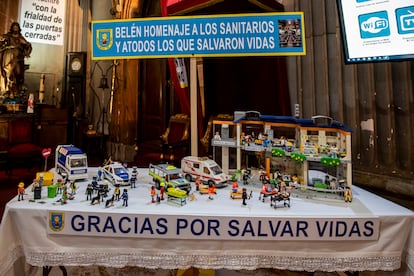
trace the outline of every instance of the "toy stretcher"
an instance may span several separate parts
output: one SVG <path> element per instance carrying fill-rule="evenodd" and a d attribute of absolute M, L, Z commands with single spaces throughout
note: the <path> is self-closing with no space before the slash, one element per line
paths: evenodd
<path fill-rule="evenodd" d="M 199 193 L 202 194 L 208 194 L 208 192 L 209 186 L 207 185 L 200 185 L 199 188 Z"/>
<path fill-rule="evenodd" d="M 276 210 L 277 206 L 277 202 L 283 202 L 283 206 L 286 207 L 290 207 L 290 194 L 288 193 L 279 193 L 275 195 L 273 195 L 271 196 L 270 201 L 270 206 L 275 208 Z"/>
<path fill-rule="evenodd" d="M 230 192 L 230 197 L 233 199 L 242 199 L 242 189 L 238 189 L 237 192 L 232 190 Z M 247 199 L 250 199 L 252 196 L 252 191 L 250 191 L 249 196 L 248 194 Z"/>
<path fill-rule="evenodd" d="M 274 195 L 277 195 L 278 193 L 278 191 L 277 190 L 273 190 L 269 192 L 261 191 L 259 196 L 259 200 L 262 200 L 264 202 L 266 197 L 270 197 Z"/>
<path fill-rule="evenodd" d="M 179 189 L 173 188 L 169 188 L 167 191 L 167 200 L 170 201 L 180 204 L 181 206 L 185 204 L 186 204 L 187 192 Z"/>
<path fill-rule="evenodd" d="M 230 195 L 231 198 L 234 199 L 242 199 L 242 191 L 243 190 L 239 189 L 236 191 L 231 190 Z"/>

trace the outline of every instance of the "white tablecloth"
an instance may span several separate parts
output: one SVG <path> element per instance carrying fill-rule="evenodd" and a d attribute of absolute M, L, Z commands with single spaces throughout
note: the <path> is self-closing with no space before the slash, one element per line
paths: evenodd
<path fill-rule="evenodd" d="M 152 184 L 146 169 L 140 169 L 137 188 L 129 190 L 129 207 L 122 207 L 122 201 L 116 202 L 114 207 L 105 208 L 104 203 L 92 205 L 86 199 L 85 190 L 88 182 L 78 183 L 77 195 L 65 205 L 61 205 L 56 202 L 57 198 L 48 199 L 45 186 L 41 200 L 30 202 L 34 195 L 28 190 L 24 201 L 17 201 L 17 196 L 7 204 L 0 227 L 0 276 L 10 271 L 17 259 L 24 257 L 27 263 L 34 266 L 88 266 L 93 265 L 115 267 L 134 266 L 169 269 L 192 267 L 218 269 L 247 269 L 270 268 L 303 271 L 366 271 L 383 270 L 390 271 L 399 269 L 403 260 L 413 272 L 414 265 L 414 249 L 413 212 L 407 209 L 354 186 L 353 191 L 354 199 L 352 203 L 307 199 L 291 197 L 291 207 L 270 208 L 268 200 L 264 203 L 258 199 L 260 187 L 245 186 L 253 192 L 253 196 L 244 207 L 239 200 L 230 199 L 229 193 L 230 187 L 217 190 L 213 200 L 208 199 L 208 195 L 201 195 L 195 192 L 196 199 L 182 206 L 165 200 L 158 204 L 151 203 L 149 191 Z M 78 235 L 52 234 L 48 228 L 49 214 L 55 211 L 83 216 L 96 215 L 120 217 L 149 216 L 171 218 L 182 220 L 188 217 L 203 219 L 208 218 L 245 220 L 258 218 L 271 219 L 311 220 L 316 219 L 349 219 L 376 218 L 379 222 L 379 237 L 373 240 L 308 240 L 278 238 L 273 240 L 267 237 L 225 239 L 211 237 L 175 238 L 155 236 L 121 237 L 110 235 Z"/>

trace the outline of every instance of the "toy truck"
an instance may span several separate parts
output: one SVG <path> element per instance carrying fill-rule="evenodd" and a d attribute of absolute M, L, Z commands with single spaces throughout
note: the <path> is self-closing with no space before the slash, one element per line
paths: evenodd
<path fill-rule="evenodd" d="M 57 173 L 62 175 L 66 175 L 68 180 L 74 180 L 74 181 L 88 178 L 88 168 L 87 155 L 80 149 L 72 145 L 58 145 L 56 149 L 55 160 L 55 168 Z"/>
<path fill-rule="evenodd" d="M 181 161 L 181 169 L 183 174 L 188 181 L 192 181 L 199 177 L 201 181 L 207 184 L 215 184 L 216 187 L 221 187 L 226 186 L 229 179 L 229 176 L 224 173 L 219 165 L 213 160 L 206 157 L 202 157 L 186 156 Z"/>
<path fill-rule="evenodd" d="M 173 165 L 165 164 L 153 165 L 155 164 L 149 164 L 149 175 L 152 176 L 153 180 L 155 184 L 155 188 L 159 189 L 163 185 L 167 191 L 171 188 L 179 189 L 185 191 L 188 195 L 191 190 L 191 185 L 186 179 L 181 177 L 181 170 Z"/>

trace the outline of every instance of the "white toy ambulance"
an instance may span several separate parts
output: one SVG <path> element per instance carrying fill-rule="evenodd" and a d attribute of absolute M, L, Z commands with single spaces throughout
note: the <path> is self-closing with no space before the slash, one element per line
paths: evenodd
<path fill-rule="evenodd" d="M 186 156 L 181 161 L 181 169 L 183 174 L 188 181 L 194 181 L 198 177 L 200 177 L 201 181 L 207 184 L 212 184 L 214 183 L 216 187 L 221 187 L 226 186 L 229 180 L 229 176 L 224 173 L 219 165 L 215 161 L 210 159 L 206 157 L 202 157 Z"/>

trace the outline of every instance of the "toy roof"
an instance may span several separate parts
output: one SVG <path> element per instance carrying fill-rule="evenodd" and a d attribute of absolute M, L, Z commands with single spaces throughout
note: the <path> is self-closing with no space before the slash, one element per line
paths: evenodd
<path fill-rule="evenodd" d="M 250 116 L 252 112 L 246 112 L 246 115 L 240 117 L 235 120 L 234 119 L 234 123 L 238 123 L 244 120 L 257 120 L 265 122 L 291 124 L 295 124 L 302 127 L 328 128 L 334 128 L 342 130 L 348 132 L 353 132 L 351 128 L 350 128 L 344 124 L 329 117 L 320 115 L 314 116 L 310 119 L 297 118 L 290 116 L 263 115 L 257 112 L 254 117 Z"/>

